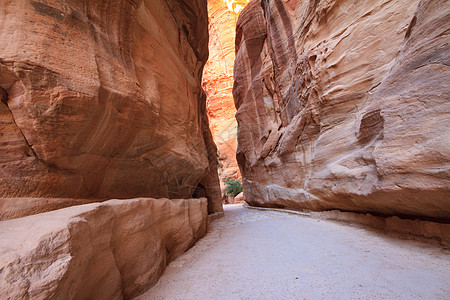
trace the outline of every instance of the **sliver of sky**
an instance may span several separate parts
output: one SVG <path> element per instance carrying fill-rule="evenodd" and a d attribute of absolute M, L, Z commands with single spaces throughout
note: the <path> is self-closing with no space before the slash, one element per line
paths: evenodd
<path fill-rule="evenodd" d="M 244 4 L 241 2 L 246 2 L 247 3 L 250 1 L 248 0 L 242 0 L 238 1 L 234 0 L 224 0 L 229 10 L 235 12 L 235 13 L 239 13 L 245 6 L 245 3 Z M 241 3 L 236 3 L 239 2 Z"/>

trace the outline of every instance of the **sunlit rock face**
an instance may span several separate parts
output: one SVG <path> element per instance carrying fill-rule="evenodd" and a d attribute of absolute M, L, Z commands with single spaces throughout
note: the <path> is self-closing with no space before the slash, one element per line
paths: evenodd
<path fill-rule="evenodd" d="M 194 194 L 209 197 L 209 211 L 221 211 L 216 151 L 208 125 L 206 110 L 206 98 L 201 88 L 201 77 L 208 53 L 207 1 L 156 0 L 112 1 L 98 0 L 48 1 L 16 0 L 3 2 L 0 7 L 0 70 L 1 101 L 0 107 L 0 197 L 7 199 L 20 197 L 47 198 L 85 198 L 90 199 L 127 198 L 140 196 L 178 198 L 190 198 Z M 11 203 L 1 202 L 3 213 L 10 205 L 17 207 L 21 202 L 13 199 Z"/>
<path fill-rule="evenodd" d="M 319 210 L 337 209 L 390 215 L 394 214 L 450 220 L 450 131 L 446 129 L 450 123 L 450 50 L 449 46 L 450 2 L 442 0 L 310 1 L 253 0 L 241 13 L 237 26 L 234 95 L 237 109 L 238 131 L 238 163 L 243 176 L 246 200 L 254 205 Z"/>
<path fill-rule="evenodd" d="M 203 80 L 203 86 L 207 95 L 207 107 L 211 130 L 218 149 L 219 159 L 218 169 L 220 178 L 239 176 L 237 163 L 235 158 L 237 143 L 237 125 L 235 117 L 236 110 L 234 104 L 232 93 L 233 81 L 233 70 L 235 55 L 235 31 L 237 19 L 240 12 L 247 4 L 249 0 L 208 0 L 209 31 L 210 35 L 209 46 L 209 59 L 205 66 Z"/>

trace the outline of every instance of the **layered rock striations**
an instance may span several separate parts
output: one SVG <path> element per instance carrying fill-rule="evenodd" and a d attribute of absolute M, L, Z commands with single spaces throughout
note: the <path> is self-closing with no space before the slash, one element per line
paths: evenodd
<path fill-rule="evenodd" d="M 217 171 L 217 150 L 210 131 L 206 109 L 206 96 L 201 87 L 203 67 L 208 57 L 207 1 L 155 0 L 77 0 L 71 1 L 49 0 L 1 1 L 0 9 L 0 191 L 0 299 L 130 299 L 155 284 L 168 263 L 187 249 L 206 233 L 208 213 L 222 212 L 220 189 Z"/>
<path fill-rule="evenodd" d="M 19 0 L 2 2 L 0 6 L 0 93 L 0 196 L 2 200 L 2 213 L 8 213 L 8 207 L 21 206 L 20 198 L 95 199 L 145 197 L 189 198 L 200 195 L 208 197 L 210 212 L 221 211 L 220 193 L 216 167 L 217 163 L 216 149 L 209 131 L 205 96 L 201 86 L 202 71 L 208 56 L 207 6 L 204 1 L 155 0 L 119 1 L 90 0 L 62 1 L 45 1 Z M 70 200 L 58 205 L 54 208 L 70 205 Z"/>
<path fill-rule="evenodd" d="M 450 220 L 450 132 L 446 129 L 450 123 L 450 50 L 449 46 L 450 2 L 443 0 L 311 1 L 253 0 L 241 13 L 237 26 L 234 96 L 237 109 L 238 131 L 237 160 L 243 176 L 246 201 L 253 205 L 318 210 L 339 209 L 345 211 L 368 212 L 385 215 L 396 215 Z"/>
<path fill-rule="evenodd" d="M 234 104 L 232 92 L 233 82 L 233 71 L 235 56 L 235 40 L 236 24 L 239 13 L 247 4 L 249 0 L 208 0 L 209 35 L 210 33 L 209 46 L 209 58 L 204 69 L 203 80 L 203 84 L 207 97 L 207 109 L 210 122 L 210 126 L 214 140 L 218 148 L 219 162 L 219 176 L 222 180 L 226 177 L 234 178 L 238 177 L 238 168 L 235 156 L 237 144 L 237 125 L 235 117 L 236 110 Z"/>

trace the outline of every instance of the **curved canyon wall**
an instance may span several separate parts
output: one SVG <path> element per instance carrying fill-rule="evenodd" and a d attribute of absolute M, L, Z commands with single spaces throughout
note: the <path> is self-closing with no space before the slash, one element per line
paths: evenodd
<path fill-rule="evenodd" d="M 237 25 L 234 97 L 237 109 L 238 135 L 237 159 L 244 181 L 246 201 L 253 205 L 315 210 L 339 210 L 450 220 L 450 132 L 446 129 L 450 123 L 450 36 L 450 2 L 445 0 L 311 1 L 253 0 L 241 13 Z"/>
<path fill-rule="evenodd" d="M 250 0 L 208 0 L 209 36 L 209 58 L 205 66 L 203 76 L 203 87 L 207 96 L 207 110 L 213 137 L 218 149 L 219 164 L 218 169 L 220 179 L 228 178 L 236 178 L 240 176 L 235 156 L 237 145 L 237 124 L 235 116 L 236 110 L 234 103 L 232 92 L 233 82 L 233 71 L 235 56 L 235 43 L 236 23 L 239 14 Z"/>
<path fill-rule="evenodd" d="M 206 233 L 208 213 L 220 213 L 222 209 L 217 167 L 217 150 L 213 142 L 206 111 L 206 96 L 201 87 L 203 67 L 208 57 L 207 1 L 157 0 L 38 0 L 1 1 L 0 9 L 0 213 L 0 299 L 130 299 L 154 285 L 169 262 L 189 248 Z"/>
<path fill-rule="evenodd" d="M 72 205 L 75 199 L 96 199 L 144 197 L 188 198 L 206 196 L 209 200 L 209 212 L 222 211 L 218 178 L 216 150 L 208 125 L 205 96 L 201 86 L 203 68 L 208 56 L 208 31 L 206 1 L 154 0 L 130 0 L 108 1 L 100 0 L 48 1 L 19 0 L 2 2 L 0 6 L 0 70 L 0 88 L 2 100 L 0 104 L 0 191 L 2 215 L 8 218 L 9 209 L 15 209 L 14 216 L 20 216 L 21 202 L 26 215 L 31 213 L 27 202 L 37 207 L 30 210 L 40 212 L 37 198 L 54 198 L 51 209 Z"/>

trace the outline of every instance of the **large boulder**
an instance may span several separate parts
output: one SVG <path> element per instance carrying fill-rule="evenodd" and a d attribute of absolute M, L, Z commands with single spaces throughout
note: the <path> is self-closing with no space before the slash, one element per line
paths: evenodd
<path fill-rule="evenodd" d="M 129 299 L 139 294 L 155 284 L 169 262 L 185 251 L 206 233 L 207 215 L 207 202 L 206 198 L 179 200 L 139 198 L 141 199 L 116 200 L 76 206 L 17 219 L 0 222 L 0 299 Z"/>

